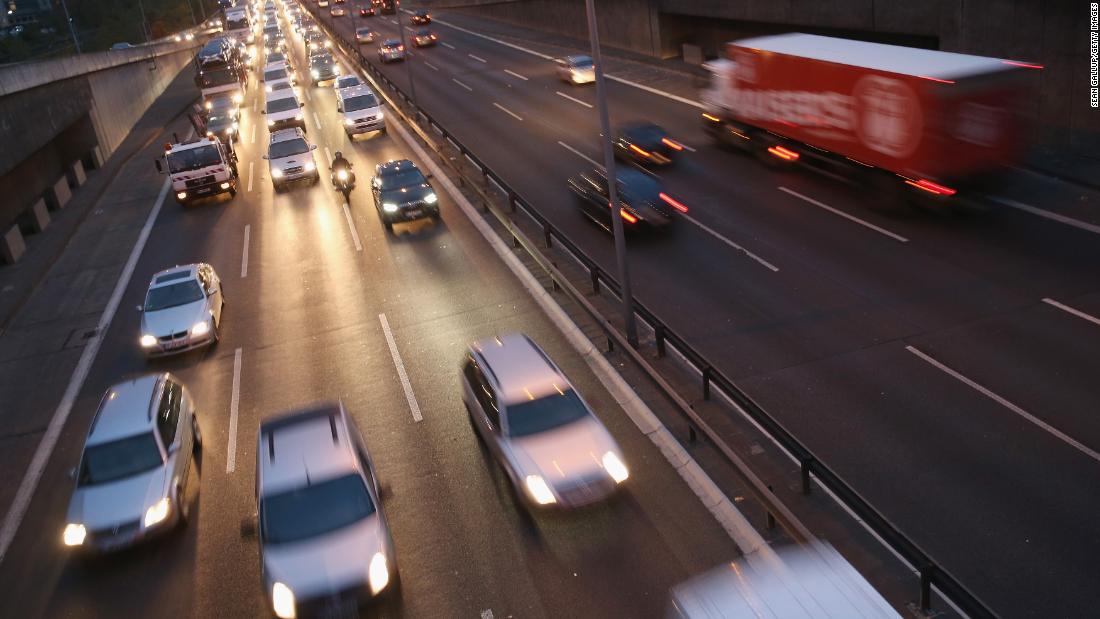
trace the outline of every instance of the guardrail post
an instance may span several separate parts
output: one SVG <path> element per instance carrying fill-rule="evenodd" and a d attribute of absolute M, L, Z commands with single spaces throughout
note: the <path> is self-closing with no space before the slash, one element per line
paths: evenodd
<path fill-rule="evenodd" d="M 710 366 L 706 366 L 702 371 L 703 389 L 703 400 L 710 400 L 710 389 L 711 375 L 714 369 Z"/>
<path fill-rule="evenodd" d="M 810 466 L 812 459 L 807 458 L 805 459 L 800 459 L 801 494 L 806 495 L 810 494 L 811 487 L 810 482 Z"/>
<path fill-rule="evenodd" d="M 513 214 L 517 212 L 517 199 L 514 193 L 509 192 L 508 196 L 508 200 L 510 211 Z"/>
<path fill-rule="evenodd" d="M 519 240 L 517 235 L 514 233 L 512 233 L 512 237 L 513 245 L 514 248 L 518 249 L 522 246 Z"/>
<path fill-rule="evenodd" d="M 610 353 L 614 352 L 614 339 L 608 333 L 606 337 L 607 343 L 607 350 L 606 352 Z"/>
<path fill-rule="evenodd" d="M 600 293 L 599 271 L 590 268 L 591 281 L 593 294 L 598 295 Z"/>
<path fill-rule="evenodd" d="M 697 440 L 697 433 L 694 425 L 689 423 L 688 428 L 688 439 L 689 443 L 694 444 Z"/>
<path fill-rule="evenodd" d="M 551 230 L 548 224 L 544 224 L 543 227 L 544 243 L 546 248 L 552 248 L 552 237 Z"/>
<path fill-rule="evenodd" d="M 931 594 L 932 574 L 936 566 L 928 565 L 923 565 L 920 569 L 920 607 L 921 611 L 926 612 L 930 611 L 931 607 Z"/>
<path fill-rule="evenodd" d="M 766 526 L 768 530 L 774 530 L 776 525 L 776 519 L 771 511 L 766 511 Z M 768 485 L 767 488 L 770 493 L 774 494 L 774 490 L 772 485 Z"/>
<path fill-rule="evenodd" d="M 657 358 L 662 358 L 666 355 L 665 341 L 666 329 L 664 325 L 657 325 L 654 329 L 654 334 L 657 351 Z"/>

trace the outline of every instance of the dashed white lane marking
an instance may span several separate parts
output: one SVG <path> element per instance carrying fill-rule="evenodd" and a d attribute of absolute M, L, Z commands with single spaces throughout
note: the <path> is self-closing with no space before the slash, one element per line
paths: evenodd
<path fill-rule="evenodd" d="M 308 88 L 304 91 L 307 101 L 312 101 L 311 93 L 309 88 Z"/>
<path fill-rule="evenodd" d="M 499 109 L 510 115 L 516 119 L 522 122 L 523 118 L 508 109 L 496 102 L 492 104 Z"/>
<path fill-rule="evenodd" d="M 387 20 L 391 22 L 391 23 L 396 24 L 398 23 L 396 19 L 393 19 L 391 18 Z"/>
<path fill-rule="evenodd" d="M 317 129 L 320 130 L 322 129 L 318 114 L 315 111 L 313 114 L 315 120 L 315 124 Z"/>
<path fill-rule="evenodd" d="M 529 78 L 517 73 L 507 69 L 505 69 L 504 72 L 512 76 L 520 79 L 526 81 L 528 81 Z"/>
<path fill-rule="evenodd" d="M 247 277 L 250 239 L 250 224 L 245 226 L 244 235 L 242 259 L 241 274 L 240 276 L 242 279 Z"/>
<path fill-rule="evenodd" d="M 485 59 L 480 57 L 473 54 L 468 54 L 469 57 L 475 60 L 484 63 L 488 63 Z"/>
<path fill-rule="evenodd" d="M 1059 439 L 1096 461 L 1100 463 L 1100 454 L 1016 405 L 926 354 L 913 346 L 906 346 L 906 349 L 923 360 L 972 388 Z"/>
<path fill-rule="evenodd" d="M 557 95 L 581 105 L 586 107 L 590 109 L 594 107 L 593 105 L 581 100 L 575 98 L 571 96 L 560 91 L 555 91 Z"/>
<path fill-rule="evenodd" d="M 253 124 L 251 132 L 250 142 L 251 144 L 255 144 L 256 134 L 257 125 Z"/>
<path fill-rule="evenodd" d="M 480 612 L 480 619 L 494 619 L 494 615 L 491 609 L 485 609 Z"/>
<path fill-rule="evenodd" d="M 599 163 L 593 159 L 587 156 L 578 150 L 567 144 L 561 141 L 558 141 L 558 144 L 580 157 L 599 169 L 603 169 L 603 165 Z"/>
<path fill-rule="evenodd" d="M 234 353 L 234 360 L 230 409 L 229 433 L 228 442 L 226 473 L 231 475 L 235 470 L 235 456 L 238 421 L 240 379 L 242 359 L 242 348 L 237 347 Z"/>
<path fill-rule="evenodd" d="M 411 411 L 415 422 L 421 422 L 423 418 L 410 382 L 394 338 L 386 317 L 385 313 L 380 313 L 379 318 L 387 344 L 389 348 Z"/>
<path fill-rule="evenodd" d="M 460 81 L 452 77 L 452 81 L 459 85 L 467 90 L 472 92 L 473 90 L 471 87 Z"/>
<path fill-rule="evenodd" d="M 253 182 L 254 162 L 250 161 L 249 164 L 249 171 L 248 178 L 247 191 L 250 192 L 253 190 Z"/>
<path fill-rule="evenodd" d="M 48 463 L 77 396 L 84 384 L 127 287 L 159 213 L 171 187 L 170 179 L 166 179 L 122 271 L 97 325 L 96 334 L 88 340 L 59 403 L 40 441 L 0 527 L 0 562 L 1 564 L 22 522 L 45 468 Z M 190 139 L 194 134 L 193 128 L 186 137 Z"/>
<path fill-rule="evenodd" d="M 343 210 L 347 220 L 356 251 L 362 251 L 362 246 L 347 203 L 343 203 Z"/>
<path fill-rule="evenodd" d="M 903 243 L 907 243 L 908 239 L 904 237 L 860 218 L 825 204 L 821 202 L 784 187 L 780 186 L 779 190 L 837 215 Z"/>
<path fill-rule="evenodd" d="M 326 158 L 326 162 L 327 162 L 331 165 L 333 158 L 330 151 L 328 146 L 327 145 L 324 147 Z"/>
<path fill-rule="evenodd" d="M 441 42 L 442 45 L 447 48 L 452 50 L 456 49 L 454 46 L 446 42 Z"/>
<path fill-rule="evenodd" d="M 683 143 L 679 143 L 684 149 L 689 151 L 690 152 L 697 152 L 697 149 Z"/>
<path fill-rule="evenodd" d="M 433 70 L 437 71 L 439 70 L 437 67 L 426 61 L 423 61 L 423 64 Z"/>
<path fill-rule="evenodd" d="M 680 216 L 694 224 L 717 239 L 738 251 L 743 253 L 750 258 L 765 267 L 774 272 L 778 272 L 780 269 L 771 263 L 750 251 L 729 239 L 720 233 L 714 230 L 685 213 L 681 213 Z"/>
<path fill-rule="evenodd" d="M 1020 210 L 1083 230 L 1096 234 L 1100 234 L 1100 225 L 1091 224 L 1086 222 L 1031 206 L 1011 199 L 994 196 L 989 196 L 989 198 L 1007 206 Z"/>
<path fill-rule="evenodd" d="M 1068 306 L 1049 298 L 1044 298 L 1041 300 L 1045 303 L 1100 326 L 1100 319 L 1084 312 Z"/>

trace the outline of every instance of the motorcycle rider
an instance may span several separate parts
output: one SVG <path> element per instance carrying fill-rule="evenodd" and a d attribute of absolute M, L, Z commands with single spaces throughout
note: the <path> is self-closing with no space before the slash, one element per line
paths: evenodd
<path fill-rule="evenodd" d="M 337 151 L 331 164 L 331 166 L 334 184 L 337 175 L 340 170 L 345 170 L 348 174 L 348 186 L 354 184 L 355 175 L 352 171 L 352 164 L 347 159 L 343 157 L 342 152 Z"/>

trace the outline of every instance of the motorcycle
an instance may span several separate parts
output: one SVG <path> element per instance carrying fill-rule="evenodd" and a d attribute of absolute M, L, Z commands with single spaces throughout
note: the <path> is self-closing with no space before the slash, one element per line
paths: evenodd
<path fill-rule="evenodd" d="M 355 185 L 355 174 L 348 168 L 342 168 L 338 170 L 333 170 L 330 176 L 331 181 L 335 188 L 343 194 L 346 202 L 350 200 L 350 194 Z"/>

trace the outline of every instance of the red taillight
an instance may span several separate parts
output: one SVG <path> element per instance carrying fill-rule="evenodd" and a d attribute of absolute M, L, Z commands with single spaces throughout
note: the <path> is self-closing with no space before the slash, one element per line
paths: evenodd
<path fill-rule="evenodd" d="M 683 151 L 683 146 L 676 142 L 668 138 L 662 138 L 662 143 L 676 151 Z"/>
<path fill-rule="evenodd" d="M 1044 69 L 1044 65 L 1008 60 L 1002 60 L 1002 63 L 1010 65 L 1015 66 L 1026 68 L 1037 69 Z"/>
<path fill-rule="evenodd" d="M 936 195 L 943 195 L 950 196 L 958 192 L 955 189 L 940 185 L 925 179 L 920 179 L 916 181 L 906 179 L 906 184 L 910 185 Z"/>
<path fill-rule="evenodd" d="M 799 159 L 799 154 L 782 146 L 772 146 L 767 149 L 769 153 L 787 161 L 795 161 Z"/>
<path fill-rule="evenodd" d="M 936 82 L 948 84 L 954 84 L 955 82 L 951 80 L 942 79 L 928 76 L 918 76 L 920 78 Z"/>
<path fill-rule="evenodd" d="M 173 146 L 169 143 L 165 143 L 164 147 L 165 149 L 165 151 L 170 151 L 172 147 Z"/>
<path fill-rule="evenodd" d="M 631 144 L 629 148 L 640 155 L 646 157 L 650 157 L 650 153 L 644 150 L 633 144 Z"/>
<path fill-rule="evenodd" d="M 674 199 L 665 193 L 659 193 L 659 198 L 670 205 L 677 210 L 683 213 L 688 213 L 688 207 Z"/>

